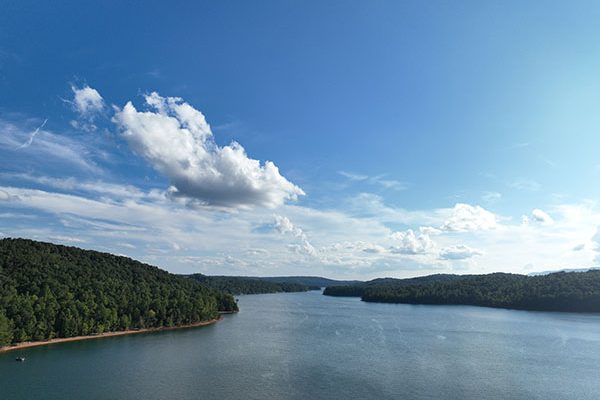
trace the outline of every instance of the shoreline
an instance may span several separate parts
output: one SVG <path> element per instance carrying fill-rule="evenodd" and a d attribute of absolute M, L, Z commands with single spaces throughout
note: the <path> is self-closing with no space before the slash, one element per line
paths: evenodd
<path fill-rule="evenodd" d="M 169 327 L 146 328 L 140 329 L 133 329 L 122 331 L 107 332 L 95 335 L 77 336 L 65 338 L 56 338 L 43 341 L 23 342 L 13 345 L 0 347 L 0 353 L 2 353 L 30 348 L 68 342 L 89 340 L 137 334 L 157 332 L 181 329 L 186 329 L 212 325 L 222 320 L 222 316 L 220 315 L 216 318 L 211 320 L 203 321 L 191 324 Z"/>

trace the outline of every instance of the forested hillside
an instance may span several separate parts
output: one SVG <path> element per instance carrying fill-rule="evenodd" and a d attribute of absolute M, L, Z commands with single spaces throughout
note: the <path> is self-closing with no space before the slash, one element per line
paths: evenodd
<path fill-rule="evenodd" d="M 124 257 L 70 247 L 21 239 L 2 239 L 0 243 L 0 345 L 25 341 L 77 336 L 139 328 L 147 328 L 184 325 L 212 319 L 218 316 L 219 311 L 236 311 L 237 306 L 233 297 L 202 285 L 193 280 L 171 274 L 158 268 Z"/>
<path fill-rule="evenodd" d="M 400 279 L 392 278 L 380 278 L 365 282 L 362 282 L 350 285 L 336 286 L 328 286 L 324 291 L 323 295 L 342 297 L 362 297 L 367 289 L 383 287 L 387 288 L 426 284 L 436 282 L 447 282 L 457 280 L 463 277 L 459 275 L 445 274 L 436 274 L 426 276 L 411 278 Z"/>
<path fill-rule="evenodd" d="M 272 277 L 262 277 L 259 279 L 267 281 L 281 283 L 295 283 L 311 287 L 319 287 L 317 288 L 336 286 L 346 285 L 350 285 L 362 283 L 361 281 L 351 280 L 337 280 L 316 276 L 274 276 Z"/>
<path fill-rule="evenodd" d="M 314 276 L 293 276 L 257 277 L 235 276 L 209 276 L 201 274 L 186 275 L 210 287 L 232 294 L 258 294 L 269 293 L 292 292 L 302 292 L 312 290 L 319 290 L 323 287 L 327 286 L 348 285 L 362 282 L 358 281 L 340 281 Z"/>
<path fill-rule="evenodd" d="M 363 301 L 377 302 L 423 304 L 447 304 L 470 305 L 528 310 L 585 312 L 600 312 L 600 271 L 566 273 L 562 272 L 539 276 L 529 276 L 501 273 L 482 275 L 467 275 L 457 280 L 417 285 L 380 285 L 365 289 L 362 297 Z"/>
<path fill-rule="evenodd" d="M 270 293 L 293 292 L 306 292 L 315 288 L 297 283 L 288 283 L 284 282 L 280 283 L 268 281 L 261 278 L 230 276 L 209 276 L 201 274 L 193 274 L 186 276 L 207 286 L 217 290 L 232 294 L 259 294 Z"/>

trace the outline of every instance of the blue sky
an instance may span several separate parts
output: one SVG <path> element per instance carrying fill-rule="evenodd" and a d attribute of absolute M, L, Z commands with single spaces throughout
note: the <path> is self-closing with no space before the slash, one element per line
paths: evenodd
<path fill-rule="evenodd" d="M 162 2 L 47 5 L 21 1 L 0 5 L 0 234 L 46 240 L 128 255 L 176 272 L 259 275 L 318 274 L 335 277 L 413 276 L 436 272 L 467 273 L 498 271 L 527 272 L 568 267 L 592 266 L 598 264 L 599 188 L 600 75 L 599 6 L 596 2 L 295 2 Z"/>

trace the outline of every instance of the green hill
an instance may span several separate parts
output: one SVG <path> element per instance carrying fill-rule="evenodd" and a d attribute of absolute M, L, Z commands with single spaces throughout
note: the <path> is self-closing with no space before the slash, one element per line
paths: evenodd
<path fill-rule="evenodd" d="M 279 283 L 294 283 L 317 288 L 336 286 L 346 285 L 350 285 L 362 283 L 361 281 L 336 280 L 315 276 L 281 276 L 277 277 L 261 277 L 260 279 L 262 280 Z"/>
<path fill-rule="evenodd" d="M 229 276 L 209 276 L 201 274 L 193 274 L 185 276 L 202 284 L 217 290 L 236 295 L 241 294 L 259 294 L 270 293 L 293 292 L 306 292 L 314 288 L 299 283 L 277 282 L 272 282 L 261 278 L 251 277 Z"/>
<path fill-rule="evenodd" d="M 292 276 L 270 277 L 227 276 L 212 276 L 201 274 L 184 275 L 184 276 L 195 280 L 205 285 L 218 290 L 237 295 L 240 294 L 259 294 L 270 293 L 293 292 L 303 292 L 311 290 L 319 290 L 323 287 L 328 286 L 347 285 L 359 283 L 361 281 L 341 281 L 312 276 Z"/>
<path fill-rule="evenodd" d="M 385 288 L 427 284 L 435 282 L 446 282 L 461 279 L 461 275 L 445 274 L 435 274 L 426 276 L 402 279 L 390 278 L 380 278 L 365 282 L 362 282 L 349 285 L 335 286 L 328 286 L 324 291 L 323 295 L 342 297 L 362 297 L 367 289 L 380 288 L 385 287 Z"/>
<path fill-rule="evenodd" d="M 111 331 L 184 325 L 216 318 L 220 311 L 237 311 L 237 306 L 233 297 L 158 268 L 124 257 L 70 247 L 21 239 L 1 239 L 0 244 L 0 345 L 17 342 L 94 334 Z"/>
<path fill-rule="evenodd" d="M 562 272 L 539 276 L 528 276 L 515 274 L 497 273 L 482 275 L 467 275 L 452 280 L 413 285 L 382 284 L 366 288 L 362 294 L 362 300 L 372 302 L 423 304 L 444 304 L 469 305 L 527 310 L 581 312 L 600 312 L 600 271 L 595 271 L 566 273 Z"/>

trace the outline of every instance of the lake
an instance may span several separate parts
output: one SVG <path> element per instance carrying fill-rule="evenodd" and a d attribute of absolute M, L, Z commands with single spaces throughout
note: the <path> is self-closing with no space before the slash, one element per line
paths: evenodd
<path fill-rule="evenodd" d="M 0 354 L 0 400 L 38 399 L 333 399 L 600 399 L 600 315 L 530 312 L 459 306 L 424 306 L 365 303 L 356 298 L 323 297 L 319 292 L 302 293 L 240 296 L 240 314 L 225 316 L 223 321 L 208 327 L 59 344 Z M 19 354 L 28 360 L 20 364 L 13 360 Z"/>

